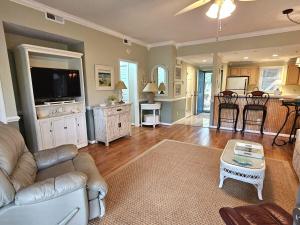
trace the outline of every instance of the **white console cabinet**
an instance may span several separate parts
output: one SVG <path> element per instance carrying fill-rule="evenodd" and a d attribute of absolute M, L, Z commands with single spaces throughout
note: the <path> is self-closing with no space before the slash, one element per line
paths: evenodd
<path fill-rule="evenodd" d="M 20 98 L 22 107 L 22 113 L 24 124 L 27 145 L 31 151 L 38 151 L 54 147 L 65 144 L 75 144 L 79 148 L 88 145 L 85 114 L 85 106 L 84 83 L 82 65 L 82 53 L 68 51 L 31 45 L 23 44 L 16 48 L 14 54 L 17 67 L 17 78 L 19 85 Z M 30 67 L 40 67 L 79 70 L 80 76 L 80 82 L 81 96 L 75 97 L 69 101 L 48 102 L 42 105 L 36 105 L 33 91 L 31 73 Z"/>
<path fill-rule="evenodd" d="M 104 142 L 106 146 L 109 146 L 109 142 L 110 142 L 124 136 L 131 135 L 131 119 L 130 112 L 131 104 L 127 103 L 128 104 L 122 104 L 113 106 L 97 107 L 93 108 L 95 128 L 96 140 L 100 142 Z"/>

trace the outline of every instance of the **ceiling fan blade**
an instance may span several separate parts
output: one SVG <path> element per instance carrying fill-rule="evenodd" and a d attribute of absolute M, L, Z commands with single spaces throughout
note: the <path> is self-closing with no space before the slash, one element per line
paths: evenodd
<path fill-rule="evenodd" d="M 182 14 L 197 8 L 202 6 L 206 4 L 212 0 L 200 0 L 196 1 L 196 2 L 189 5 L 175 14 L 175 16 Z"/>

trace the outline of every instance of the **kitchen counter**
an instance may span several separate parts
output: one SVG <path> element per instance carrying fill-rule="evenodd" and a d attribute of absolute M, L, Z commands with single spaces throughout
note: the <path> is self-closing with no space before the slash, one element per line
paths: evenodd
<path fill-rule="evenodd" d="M 267 104 L 267 114 L 265 123 L 264 128 L 264 132 L 268 132 L 271 133 L 276 134 L 284 122 L 286 115 L 286 107 L 282 106 L 282 99 L 295 99 L 297 96 L 287 95 L 281 96 L 271 96 Z M 241 129 L 243 121 L 243 109 L 246 104 L 246 100 L 245 96 L 239 96 L 236 102 L 239 106 L 240 111 L 237 125 L 237 129 Z M 213 125 L 217 127 L 218 115 L 218 108 L 219 102 L 216 94 L 214 98 L 214 106 Z M 291 116 L 287 122 L 285 127 L 281 133 L 285 134 L 289 134 L 293 124 L 293 116 Z M 251 112 L 247 115 L 249 119 L 259 121 L 262 119 L 262 115 L 258 112 Z M 246 125 L 246 131 L 259 132 L 261 126 Z M 232 111 L 223 109 L 222 112 L 222 118 L 232 118 Z M 222 122 L 221 124 L 221 128 L 232 128 L 234 124 L 230 123 L 226 123 Z"/>

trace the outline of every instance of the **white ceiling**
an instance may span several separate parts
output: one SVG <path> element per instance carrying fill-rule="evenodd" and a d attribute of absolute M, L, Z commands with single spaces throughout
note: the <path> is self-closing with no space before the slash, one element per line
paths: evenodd
<path fill-rule="evenodd" d="M 175 17 L 174 13 L 197 0 L 182 0 L 178 1 L 172 0 L 76 0 L 35 0 L 39 2 L 97 24 L 137 39 L 147 43 L 152 43 L 168 41 L 173 41 L 180 43 L 190 41 L 207 39 L 215 37 L 217 28 L 217 21 L 209 18 L 205 14 L 211 3 L 185 14 Z M 254 2 L 243 2 L 235 1 L 237 5 L 236 10 L 231 17 L 223 20 L 221 36 L 227 36 L 287 27 L 294 26 L 281 12 L 287 8 L 294 8 L 296 11 L 295 16 L 299 18 L 300 10 L 300 4 L 299 0 L 258 0 Z"/>
<path fill-rule="evenodd" d="M 293 58 L 300 56 L 300 45 L 293 45 L 287 46 L 268 48 L 264 48 L 247 50 L 240 51 L 224 52 L 218 54 L 220 55 L 222 63 L 238 63 L 255 62 L 259 63 L 264 62 L 282 61 L 286 62 Z M 180 59 L 200 67 L 210 66 L 213 65 L 213 54 L 203 54 L 199 55 L 185 56 L 178 59 Z M 279 56 L 272 56 L 277 55 Z"/>

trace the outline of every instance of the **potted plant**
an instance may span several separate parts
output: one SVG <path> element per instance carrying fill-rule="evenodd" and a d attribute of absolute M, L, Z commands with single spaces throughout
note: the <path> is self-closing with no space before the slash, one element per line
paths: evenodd
<path fill-rule="evenodd" d="M 108 96 L 108 101 L 109 101 L 111 105 L 115 105 L 117 98 L 116 96 L 112 95 L 110 96 Z"/>

